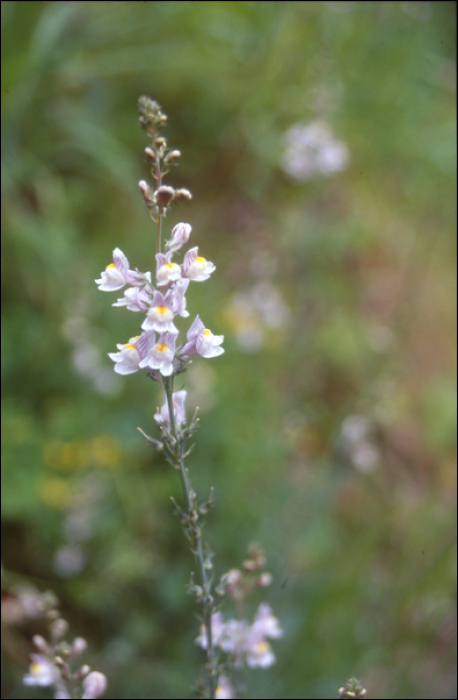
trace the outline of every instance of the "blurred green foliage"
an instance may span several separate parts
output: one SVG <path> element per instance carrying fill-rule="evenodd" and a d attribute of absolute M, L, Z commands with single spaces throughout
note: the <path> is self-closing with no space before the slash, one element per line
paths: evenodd
<path fill-rule="evenodd" d="M 275 645 L 277 665 L 249 673 L 249 697 L 330 698 L 352 674 L 362 678 L 370 697 L 456 698 L 455 427 L 455 320 L 456 110 L 455 2 L 275 2 L 2 2 L 2 350 L 3 424 L 2 514 L 4 597 L 12 596 L 18 581 L 56 592 L 74 633 L 89 639 L 88 663 L 109 676 L 109 698 L 181 698 L 194 679 L 203 654 L 193 643 L 198 627 L 192 602 L 183 594 L 192 562 L 168 497 L 181 495 L 177 475 L 146 446 L 136 427 L 154 432 L 152 416 L 162 397 L 145 376 L 115 377 L 107 353 L 136 332 L 136 317 L 110 306 L 115 297 L 98 293 L 94 282 L 118 245 L 139 269 L 152 268 L 155 239 L 136 184 L 148 174 L 142 151 L 147 142 L 137 124 L 136 101 L 140 94 L 151 94 L 169 115 L 168 142 L 184 154 L 170 182 L 193 191 L 193 202 L 173 211 L 166 224 L 189 220 L 202 253 L 218 266 L 211 280 L 190 290 L 188 308 L 225 339 L 226 355 L 213 361 L 196 360 L 184 383 L 201 410 L 202 424 L 190 462 L 195 487 L 204 497 L 213 484 L 217 503 L 207 527 L 218 575 L 242 562 L 249 540 L 262 542 L 275 579 L 268 598 L 286 633 Z M 298 183 L 281 168 L 285 132 L 296 123 L 326 122 L 348 149 L 352 160 L 344 171 Z M 2 697 L 48 697 L 21 685 L 34 624 L 7 625 L 2 660 Z M 278 300 L 276 322 L 264 319 L 252 295 Z"/>

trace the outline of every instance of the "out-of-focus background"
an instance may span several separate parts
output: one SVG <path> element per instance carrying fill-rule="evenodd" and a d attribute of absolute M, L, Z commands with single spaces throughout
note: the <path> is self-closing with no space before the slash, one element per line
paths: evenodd
<path fill-rule="evenodd" d="M 183 698 L 204 656 L 194 643 L 198 627 L 194 603 L 184 591 L 192 561 L 169 496 L 181 497 L 178 476 L 147 444 L 135 428 L 154 433 L 153 413 L 162 400 L 158 388 L 141 373 L 119 378 L 106 354 L 138 332 L 137 316 L 109 306 L 119 296 L 99 293 L 94 282 L 118 245 L 139 270 L 152 269 L 155 236 L 136 183 L 149 175 L 142 150 L 148 143 L 137 122 L 137 98 L 144 93 L 158 100 L 169 117 L 167 140 L 184 155 L 168 182 L 192 190 L 194 200 L 173 210 L 165 222 L 168 230 L 180 220 L 193 224 L 193 244 L 218 267 L 210 281 L 189 290 L 187 307 L 225 340 L 226 354 L 214 360 L 196 359 L 185 379 L 190 406 L 201 406 L 201 426 L 190 462 L 195 488 L 204 496 L 213 485 L 217 504 L 205 527 L 218 575 L 242 563 L 250 540 L 262 543 L 275 582 L 251 602 L 269 601 L 286 634 L 274 643 L 277 665 L 248 673 L 249 698 L 330 698 L 351 674 L 362 678 L 371 698 L 456 698 L 455 506 L 456 478 L 455 316 L 456 116 L 455 2 L 287 2 L 2 2 L 2 144 L 3 450 L 2 489 L 3 588 L 2 698 L 46 698 L 50 693 L 21 685 L 36 630 L 34 592 L 54 591 L 73 633 L 89 640 L 86 661 L 109 677 L 109 698 Z"/>

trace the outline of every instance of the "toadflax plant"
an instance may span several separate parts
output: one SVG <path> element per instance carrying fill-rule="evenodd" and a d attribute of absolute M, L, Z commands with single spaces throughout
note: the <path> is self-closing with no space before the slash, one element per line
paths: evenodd
<path fill-rule="evenodd" d="M 264 556 L 258 545 L 250 544 L 248 557 L 241 570 L 233 569 L 223 576 L 217 586 L 213 586 L 212 551 L 202 543 L 202 522 L 213 502 L 212 488 L 206 501 L 200 502 L 192 487 L 186 459 L 190 451 L 189 443 L 199 423 L 196 414 L 188 421 L 185 407 L 187 392 L 182 390 L 175 391 L 175 377 L 187 370 L 192 358 L 197 355 L 209 360 L 224 353 L 222 335 L 215 335 L 205 325 L 199 315 L 195 315 L 184 338 L 176 325 L 181 318 L 189 319 L 186 295 L 190 283 L 207 281 L 215 271 L 215 265 L 200 255 L 197 247 L 191 247 L 182 255 L 191 235 L 191 224 L 178 222 L 163 245 L 163 219 L 173 204 L 192 199 L 188 189 L 176 189 L 164 183 L 164 177 L 181 155 L 178 150 L 170 149 L 161 133 L 167 119 L 159 104 L 148 97 L 141 97 L 138 104 L 141 126 L 152 142 L 144 151 L 155 183 L 154 189 L 143 179 L 139 185 L 148 212 L 156 228 L 156 267 L 154 273 L 131 269 L 128 259 L 119 248 L 114 248 L 112 261 L 96 281 L 101 292 L 124 290 L 124 295 L 112 305 L 140 314 L 141 320 L 139 333 L 123 344 L 117 344 L 118 352 L 109 353 L 116 373 L 126 375 L 142 370 L 159 385 L 165 401 L 154 417 L 157 424 L 158 437 L 151 437 L 139 429 L 151 445 L 158 450 L 178 473 L 181 480 L 183 495 L 181 506 L 172 498 L 195 560 L 197 576 L 192 571 L 188 590 L 202 609 L 202 625 L 196 643 L 207 653 L 197 688 L 201 698 L 238 698 L 243 691 L 241 679 L 244 666 L 268 667 L 276 660 L 268 640 L 283 635 L 279 624 L 266 602 L 260 605 L 251 624 L 243 619 L 246 599 L 251 590 L 269 585 L 272 576 L 264 570 Z M 233 601 L 239 612 L 239 619 L 224 620 L 219 605 L 223 596 Z"/>

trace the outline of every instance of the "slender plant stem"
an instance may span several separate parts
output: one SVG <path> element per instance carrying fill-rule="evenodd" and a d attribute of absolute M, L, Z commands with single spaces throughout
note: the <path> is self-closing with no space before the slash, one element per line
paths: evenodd
<path fill-rule="evenodd" d="M 199 576 L 203 591 L 203 611 L 207 642 L 208 674 L 208 687 L 210 700 L 215 697 L 217 679 L 216 674 L 215 651 L 212 636 L 212 621 L 211 588 L 208 571 L 205 566 L 205 559 L 202 544 L 201 529 L 197 522 L 189 526 L 196 528 L 192 541 L 192 549 L 199 571 Z M 180 474 L 185 498 L 187 503 L 189 516 L 195 513 L 194 500 L 195 496 L 181 455 L 177 459 L 177 464 Z M 164 379 L 164 386 L 166 394 L 170 418 L 171 432 L 176 441 L 176 446 L 181 443 L 178 435 L 173 405 L 173 376 Z"/>
<path fill-rule="evenodd" d="M 158 205 L 157 233 L 157 242 L 156 244 L 158 254 L 161 252 L 162 242 L 161 238 L 162 218 L 162 210 Z M 162 170 L 161 166 L 160 157 L 157 153 L 156 160 L 156 175 L 157 189 L 161 188 L 162 180 Z"/>
<path fill-rule="evenodd" d="M 192 539 L 192 550 L 195 557 L 199 572 L 200 583 L 203 590 L 203 614 L 207 640 L 208 680 L 208 698 L 211 700 L 215 697 L 217 681 L 216 664 L 216 657 L 212 635 L 212 609 L 211 586 L 208 572 L 205 566 L 205 559 L 202 544 L 201 529 L 197 521 L 189 526 L 195 528 Z M 176 450 L 180 445 L 180 453 L 177 452 L 176 465 L 179 471 L 184 495 L 187 505 L 189 517 L 197 516 L 194 505 L 195 495 L 191 485 L 182 455 L 183 449 L 178 433 L 173 405 L 173 375 L 162 379 L 166 395 L 170 419 L 171 433 L 175 440 Z M 159 254 L 162 246 L 161 235 L 162 210 L 159 210 L 157 221 L 157 238 L 156 245 Z M 156 175 L 157 187 L 161 187 L 162 174 L 159 155 L 157 156 L 156 165 Z"/>

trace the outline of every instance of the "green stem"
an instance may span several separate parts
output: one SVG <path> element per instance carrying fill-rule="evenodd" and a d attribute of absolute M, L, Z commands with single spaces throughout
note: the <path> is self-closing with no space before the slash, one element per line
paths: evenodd
<path fill-rule="evenodd" d="M 200 583 L 203 590 L 203 612 L 207 643 L 207 650 L 208 698 L 212 700 L 215 696 L 217 683 L 216 662 L 216 655 L 212 635 L 212 608 L 211 585 L 208 572 L 205 566 L 205 559 L 203 550 L 200 526 L 195 522 L 195 533 L 192 538 L 192 550 L 195 557 L 199 573 Z M 170 419 L 171 433 L 175 441 L 175 454 L 176 466 L 179 471 L 184 495 L 187 505 L 189 518 L 195 513 L 194 502 L 195 497 L 183 459 L 183 445 L 179 438 L 173 405 L 173 376 L 162 379 L 167 399 Z M 157 236 L 156 245 L 159 254 L 162 246 L 161 237 L 162 209 L 158 207 L 157 226 Z M 162 172 L 159 154 L 156 158 L 156 177 L 157 189 L 162 185 Z"/>
<path fill-rule="evenodd" d="M 157 249 L 157 253 L 161 252 L 162 243 L 161 239 L 162 217 L 162 208 L 158 206 L 157 236 L 157 240 L 156 245 Z M 156 175 L 157 189 L 161 188 L 162 180 L 162 172 L 160 158 L 159 153 L 156 156 Z"/>
<path fill-rule="evenodd" d="M 196 523 L 196 533 L 192 550 L 195 557 L 199 572 L 199 576 L 203 591 L 203 610 L 207 641 L 208 679 L 209 699 L 215 698 L 217 678 L 216 673 L 216 658 L 212 635 L 212 609 L 211 586 L 208 572 L 205 566 L 205 559 L 202 545 L 201 528 Z M 176 465 L 179 470 L 184 494 L 187 504 L 189 516 L 195 511 L 194 504 L 195 496 L 181 455 L 176 457 Z M 180 445 L 173 406 L 173 376 L 164 378 L 164 383 L 170 419 L 171 433 L 176 441 L 176 446 Z"/>

